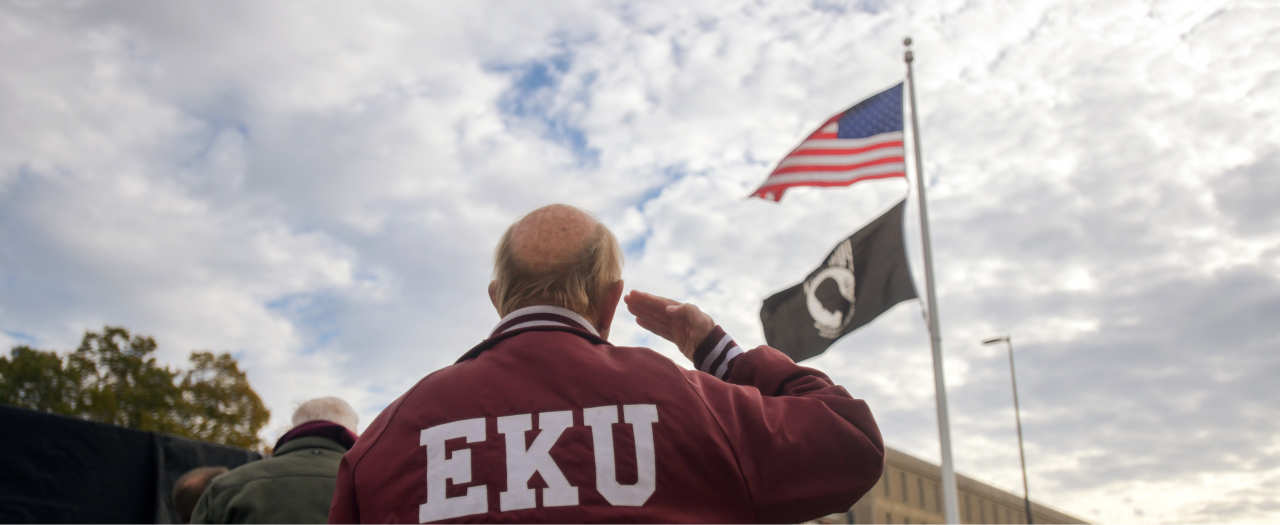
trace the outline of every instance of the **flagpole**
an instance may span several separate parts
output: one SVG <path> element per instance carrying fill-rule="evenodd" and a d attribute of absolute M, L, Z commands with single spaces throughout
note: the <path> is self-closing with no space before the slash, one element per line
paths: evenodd
<path fill-rule="evenodd" d="M 910 98 L 916 180 L 917 182 L 925 274 L 928 320 L 933 360 L 937 412 L 942 462 L 941 475 L 946 524 L 960 524 L 957 492 L 951 450 L 948 409 L 945 384 L 937 305 L 934 287 L 934 278 L 925 184 L 924 180 L 913 72 L 913 53 L 910 48 L 912 41 L 908 36 L 903 43 L 907 48 L 904 54 L 907 70 Z"/>
<path fill-rule="evenodd" d="M 1011 373 L 1011 382 L 1015 412 L 1015 417 L 1018 439 L 1024 489 L 1024 500 L 1027 524 L 1032 524 L 1032 509 L 1029 497 L 1029 491 L 1026 472 L 1022 430 L 1020 420 L 1020 411 L 1016 383 L 1016 374 L 1013 351 L 1011 340 L 1011 334 L 983 341 L 984 345 L 997 343 L 1002 341 L 1007 344 Z"/>

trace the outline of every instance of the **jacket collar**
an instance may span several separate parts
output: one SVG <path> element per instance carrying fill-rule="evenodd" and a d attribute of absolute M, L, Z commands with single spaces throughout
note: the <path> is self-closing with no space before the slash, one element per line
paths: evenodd
<path fill-rule="evenodd" d="M 474 358 L 498 342 L 515 335 L 529 331 L 565 331 L 581 336 L 595 344 L 611 344 L 602 338 L 592 324 L 580 315 L 565 308 L 547 305 L 537 305 L 519 309 L 502 318 L 486 340 L 471 349 L 455 362 L 459 363 Z"/>
<path fill-rule="evenodd" d="M 283 445 L 272 450 L 271 457 L 278 457 L 301 450 L 319 448 L 335 451 L 341 454 L 345 454 L 349 449 L 327 438 L 316 436 L 309 436 L 294 439 Z"/>
<path fill-rule="evenodd" d="M 502 319 L 491 333 L 490 338 L 500 335 L 505 332 L 522 328 L 536 326 L 564 326 L 572 328 L 584 329 L 599 338 L 599 334 L 587 319 L 576 313 L 564 308 L 548 305 L 537 305 L 519 309 L 510 313 Z"/>
<path fill-rule="evenodd" d="M 279 438 L 272 450 L 284 449 L 289 442 L 305 437 L 316 437 L 325 438 L 347 449 L 354 445 L 357 437 L 352 431 L 336 423 L 323 420 L 316 420 L 303 423 L 295 427 Z"/>

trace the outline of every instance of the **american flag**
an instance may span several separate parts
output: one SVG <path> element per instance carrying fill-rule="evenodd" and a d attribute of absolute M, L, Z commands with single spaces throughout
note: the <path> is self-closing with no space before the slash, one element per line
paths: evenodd
<path fill-rule="evenodd" d="M 864 180 L 905 176 L 905 154 L 903 142 L 902 91 L 903 84 L 899 83 L 830 118 L 784 158 L 779 163 L 766 180 L 751 196 L 780 201 L 787 188 L 798 186 L 845 186 Z"/>

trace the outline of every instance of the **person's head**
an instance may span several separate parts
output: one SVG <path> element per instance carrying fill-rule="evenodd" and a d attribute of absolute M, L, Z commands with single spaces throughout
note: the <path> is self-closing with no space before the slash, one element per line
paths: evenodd
<path fill-rule="evenodd" d="M 568 205 L 554 204 L 533 211 L 510 226 L 502 236 L 495 250 L 494 261 L 494 278 L 489 287 L 490 297 L 501 318 L 520 308 L 537 305 L 550 305 L 565 308 L 581 315 L 593 324 L 602 337 L 607 338 L 612 319 L 623 290 L 621 271 L 623 258 L 621 249 L 612 233 L 589 213 Z"/>
<path fill-rule="evenodd" d="M 292 417 L 292 425 L 296 427 L 304 423 L 315 421 L 327 421 L 339 424 L 355 433 L 359 417 L 352 406 L 340 398 L 332 397 L 325 397 L 310 400 L 303 403 L 297 408 Z"/>
<path fill-rule="evenodd" d="M 187 472 L 176 481 L 172 493 L 173 501 L 182 523 L 190 523 L 193 511 L 201 496 L 210 483 L 212 479 L 228 471 L 227 467 L 219 466 L 212 467 L 200 467 Z"/>

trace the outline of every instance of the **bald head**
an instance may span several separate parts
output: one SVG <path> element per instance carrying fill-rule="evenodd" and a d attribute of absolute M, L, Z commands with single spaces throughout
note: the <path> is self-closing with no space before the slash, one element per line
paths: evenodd
<path fill-rule="evenodd" d="M 622 253 L 616 239 L 608 229 L 590 214 L 572 206 L 553 204 L 533 211 L 508 228 L 502 237 L 495 251 L 494 279 L 490 286 L 490 296 L 501 317 L 520 308 L 536 305 L 554 305 L 574 311 L 595 324 L 598 331 L 605 335 L 613 314 L 613 308 L 608 306 L 613 288 L 617 287 L 620 298 Z"/>
<path fill-rule="evenodd" d="M 595 218 L 574 207 L 561 204 L 553 204 L 533 211 L 514 224 L 511 233 L 511 257 L 526 268 L 536 271 L 549 271 L 573 262 L 581 258 L 589 242 L 595 239 L 604 228 Z"/>

